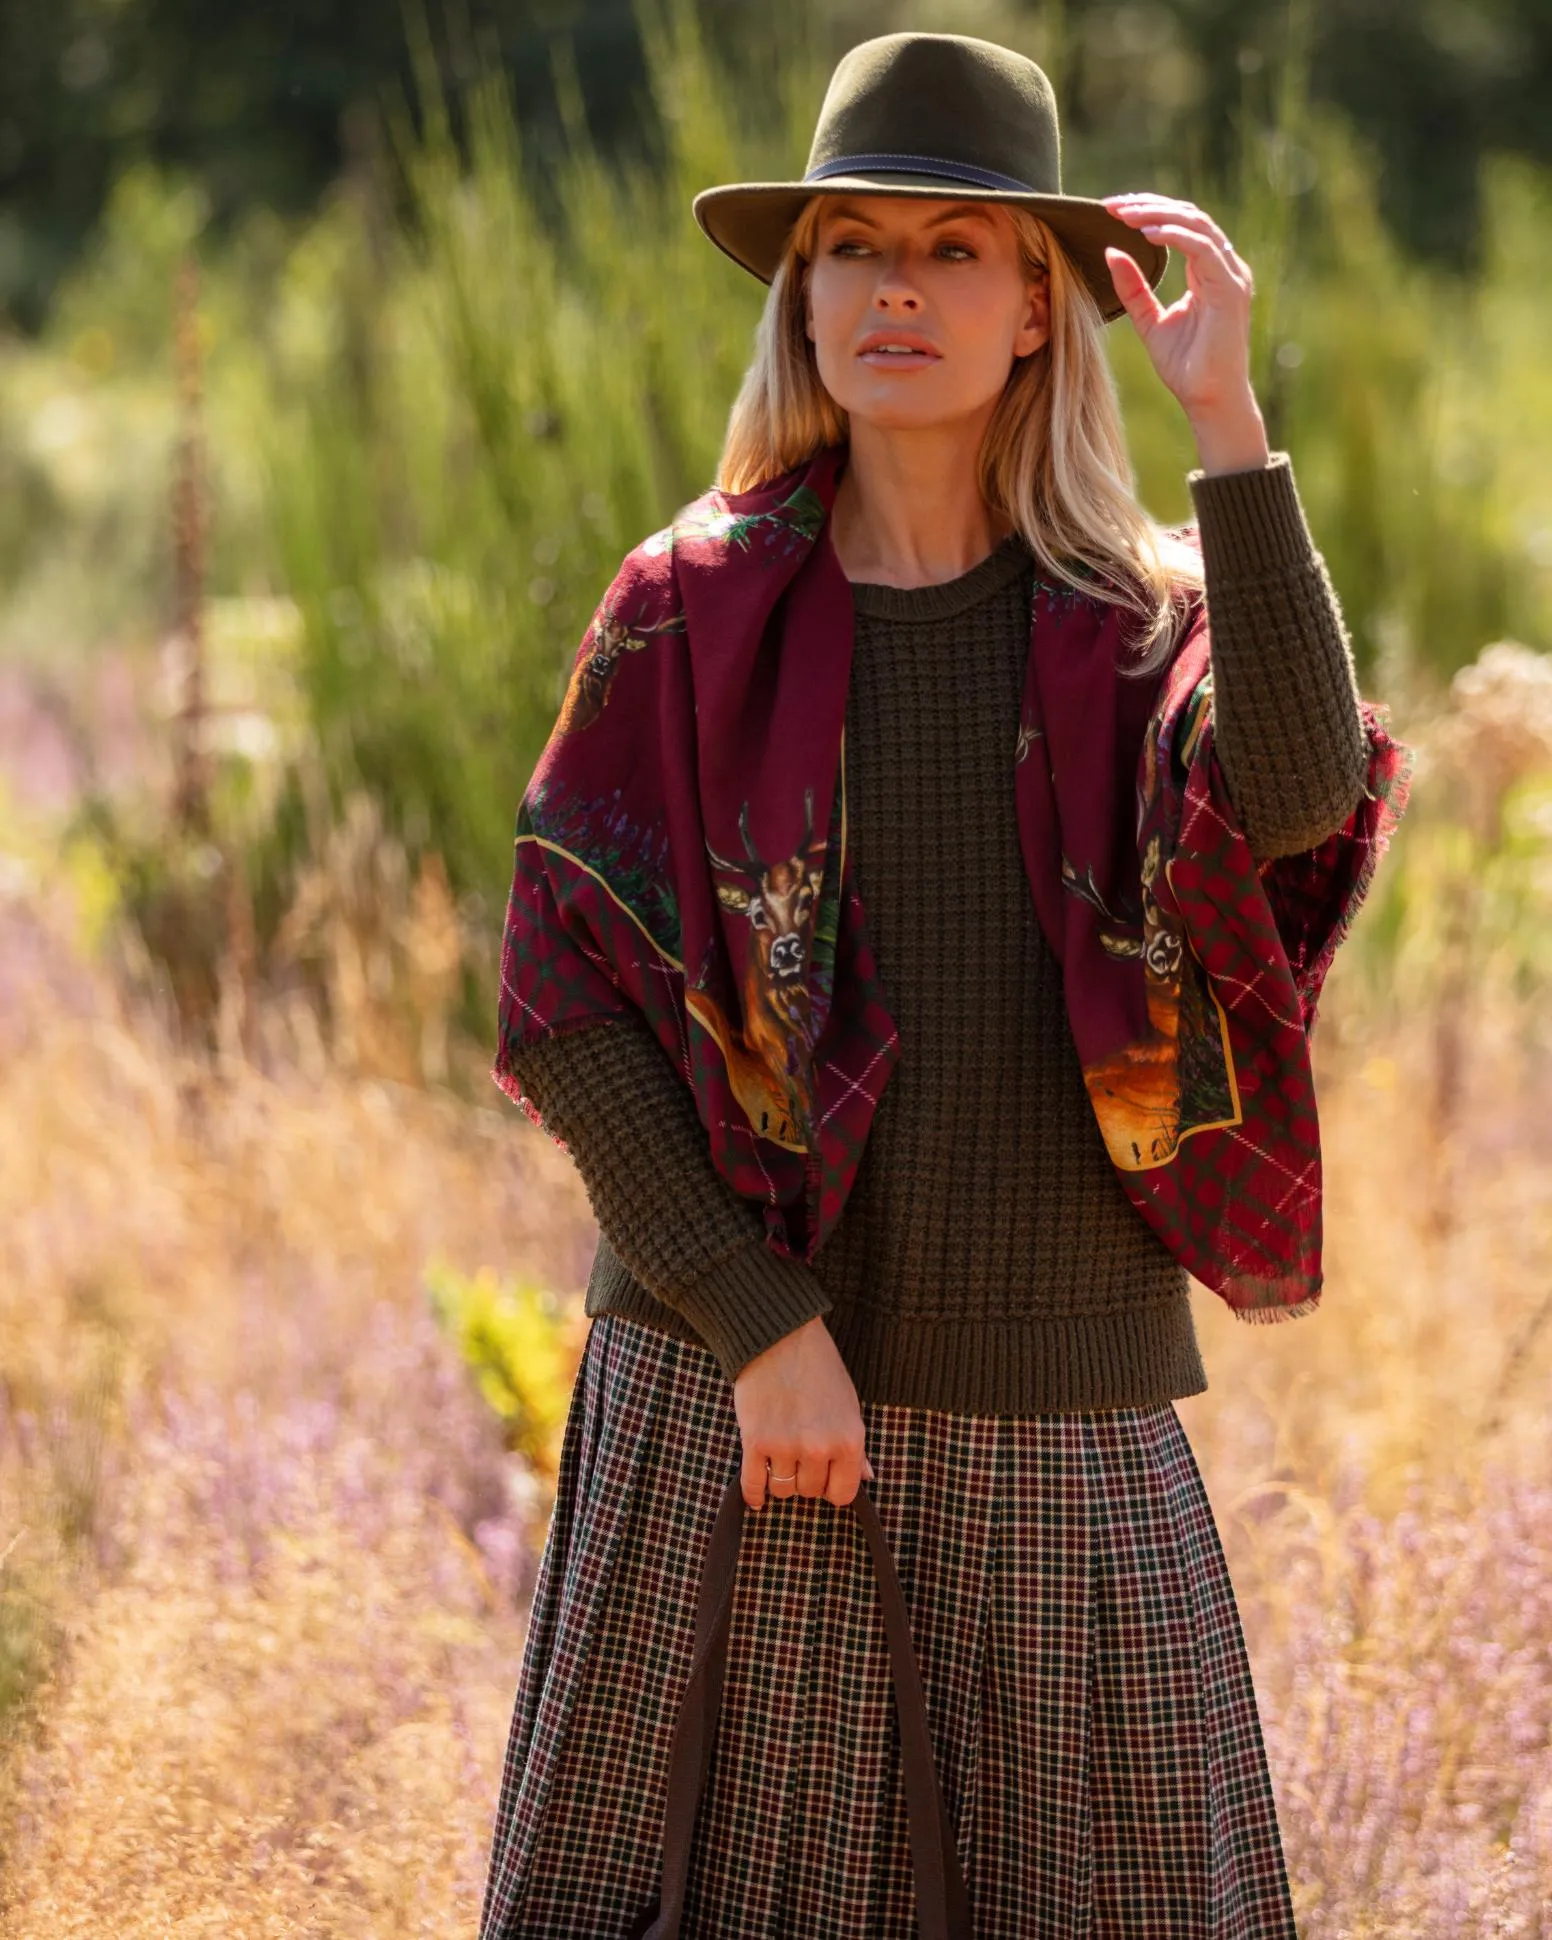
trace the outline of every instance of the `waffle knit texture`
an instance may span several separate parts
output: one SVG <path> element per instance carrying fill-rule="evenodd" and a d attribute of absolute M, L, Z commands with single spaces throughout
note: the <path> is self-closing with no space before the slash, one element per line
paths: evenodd
<path fill-rule="evenodd" d="M 1060 974 L 1027 893 L 1005 746 L 1025 671 L 1034 561 L 1016 535 L 959 579 L 914 590 L 854 584 L 855 640 L 844 731 L 849 842 L 878 967 L 903 1046 L 841 1218 L 810 1266 L 769 1250 L 758 1208 L 734 1194 L 713 1166 L 692 1095 L 645 1024 L 610 1020 L 526 1047 L 520 1059 L 523 1082 L 579 1168 L 600 1231 L 585 1311 L 620 1314 L 709 1347 L 730 1382 L 759 1352 L 822 1315 L 863 1400 L 972 1414 L 1041 1413 L 1147 1406 L 1206 1388 L 1189 1305 L 1189 1276 L 1125 1196 L 1099 1132 L 1068 1025 Z M 1189 478 L 1207 571 L 1217 756 L 1247 839 L 1258 858 L 1304 850 L 1342 824 L 1358 802 L 1366 763 L 1354 665 L 1337 598 L 1307 527 L 1286 453 L 1261 469 Z"/>

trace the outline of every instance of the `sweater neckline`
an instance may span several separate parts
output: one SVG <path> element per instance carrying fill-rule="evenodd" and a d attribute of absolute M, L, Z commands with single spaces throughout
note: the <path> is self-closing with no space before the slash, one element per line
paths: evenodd
<path fill-rule="evenodd" d="M 970 570 L 948 581 L 908 588 L 866 581 L 851 582 L 854 610 L 858 615 L 907 622 L 944 619 L 973 607 L 1011 582 L 1032 563 L 1033 556 L 1020 533 L 1013 531 Z"/>

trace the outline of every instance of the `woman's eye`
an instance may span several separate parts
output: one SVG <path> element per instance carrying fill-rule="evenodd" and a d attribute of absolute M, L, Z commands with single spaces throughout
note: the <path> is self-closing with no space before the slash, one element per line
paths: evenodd
<path fill-rule="evenodd" d="M 871 253 L 871 245 L 863 239 L 840 239 L 830 245 L 829 252 L 832 256 L 849 257 L 861 256 Z M 975 260 L 975 251 L 968 246 L 958 242 L 944 241 L 937 245 L 934 253 L 949 260 Z"/>

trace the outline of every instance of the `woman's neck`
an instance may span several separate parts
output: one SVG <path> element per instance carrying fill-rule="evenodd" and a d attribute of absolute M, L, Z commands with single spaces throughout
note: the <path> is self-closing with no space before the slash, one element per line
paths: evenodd
<path fill-rule="evenodd" d="M 968 572 L 991 552 L 1012 527 L 994 514 L 981 495 L 978 473 L 980 426 L 972 439 L 958 426 L 907 434 L 880 431 L 853 420 L 845 470 L 839 484 L 831 523 L 830 539 L 847 579 L 907 588 L 943 583 Z"/>

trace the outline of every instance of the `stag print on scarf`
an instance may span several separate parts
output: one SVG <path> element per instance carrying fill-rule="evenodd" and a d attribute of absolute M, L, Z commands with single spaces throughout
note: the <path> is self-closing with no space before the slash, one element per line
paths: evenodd
<path fill-rule="evenodd" d="M 794 853 L 768 862 L 761 856 L 750 833 L 748 801 L 742 807 L 738 821 L 746 855 L 741 859 L 723 857 L 707 842 L 719 904 L 747 918 L 744 951 L 738 972 L 743 1018 L 742 1033 L 735 1030 L 708 991 L 692 988 L 686 992 L 687 1005 L 718 1041 L 726 1060 L 730 1084 L 756 1133 L 796 1151 L 809 1149 L 813 1110 L 811 969 L 827 842 L 814 832 L 813 789 L 806 788 L 803 839 Z"/>
<path fill-rule="evenodd" d="M 608 604 L 600 607 L 576 660 L 554 733 L 558 736 L 580 733 L 602 716 L 624 653 L 641 651 L 656 634 L 685 631 L 685 615 L 681 612 L 654 625 L 620 621 Z"/>
<path fill-rule="evenodd" d="M 1060 858 L 1063 887 L 1090 905 L 1106 920 L 1097 933 L 1105 953 L 1117 959 L 1141 959 L 1149 1027 L 1147 1036 L 1082 1071 L 1111 1161 L 1124 1170 L 1142 1171 L 1172 1161 L 1183 1139 L 1196 1131 L 1239 1124 L 1242 1117 L 1224 1013 L 1199 963 L 1186 945 L 1180 921 L 1166 912 L 1153 890 L 1161 871 L 1160 841 L 1156 833 L 1148 838 L 1140 865 L 1140 896 L 1124 896 L 1119 912 L 1108 907 L 1096 884 L 1092 863 L 1080 873 L 1065 854 Z M 1180 759 L 1186 764 L 1207 716 L 1211 684 L 1204 682 L 1185 718 Z M 1152 809 L 1159 783 L 1156 749 L 1151 739 L 1146 746 L 1139 821 Z"/>

